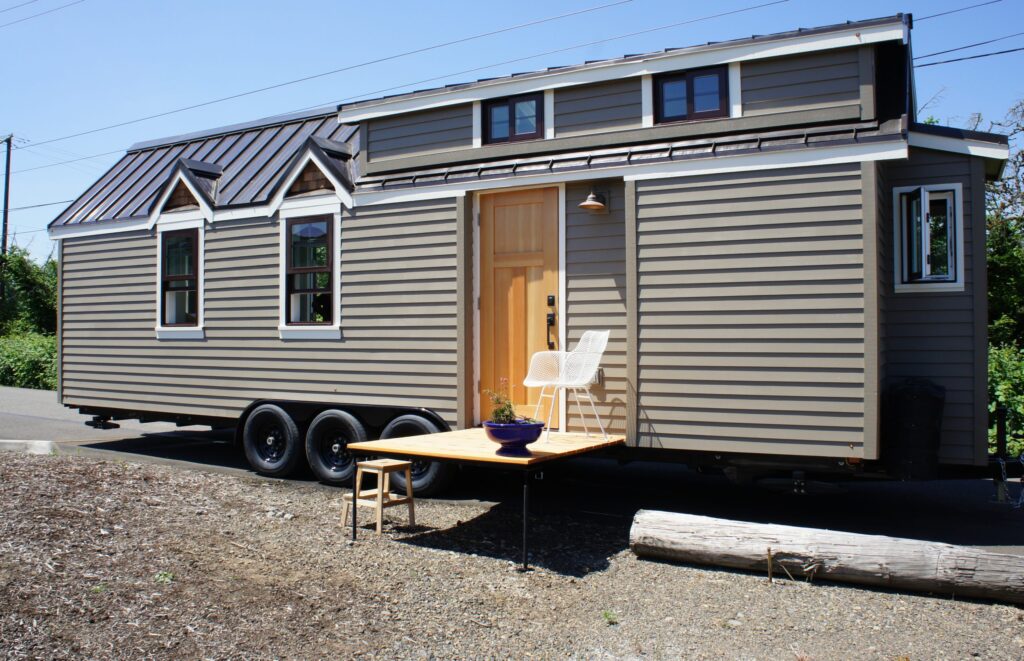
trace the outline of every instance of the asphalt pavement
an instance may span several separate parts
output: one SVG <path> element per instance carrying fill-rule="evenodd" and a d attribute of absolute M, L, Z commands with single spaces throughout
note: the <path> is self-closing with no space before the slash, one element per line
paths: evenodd
<path fill-rule="evenodd" d="M 946 542 L 1024 555 L 1024 510 L 993 502 L 994 489 L 991 480 L 950 480 L 927 482 L 869 482 L 844 484 L 804 495 L 731 483 L 719 476 L 701 475 L 674 464 L 631 463 L 624 466 L 609 460 L 581 459 L 546 473 L 533 491 L 542 515 L 544 508 L 567 508 L 585 515 L 616 518 L 626 527 L 638 508 L 661 509 L 742 520 L 778 523 Z M 120 429 L 96 430 L 83 425 L 88 418 L 57 404 L 55 392 L 0 388 L 0 439 L 55 441 L 60 453 L 88 455 L 120 460 L 157 462 L 187 468 L 253 476 L 240 450 L 232 444 L 232 434 L 200 427 L 178 428 L 171 424 L 119 421 Z M 444 497 L 449 502 L 495 502 L 519 499 L 521 486 L 519 477 L 480 469 L 463 471 L 455 486 Z M 312 488 L 331 488 L 318 484 L 306 473 L 292 480 Z M 1023 488 L 1016 479 L 1010 485 L 1010 495 L 1015 499 Z"/>

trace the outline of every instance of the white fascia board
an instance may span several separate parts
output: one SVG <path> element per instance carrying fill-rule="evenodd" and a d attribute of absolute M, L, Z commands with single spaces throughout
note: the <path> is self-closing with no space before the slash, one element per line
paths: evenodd
<path fill-rule="evenodd" d="M 48 228 L 48 235 L 51 240 L 60 240 L 66 238 L 88 237 L 150 229 L 150 219 L 146 217 L 127 220 L 91 222 L 57 226 Z"/>
<path fill-rule="evenodd" d="M 534 187 L 539 185 L 604 178 L 622 178 L 626 180 L 643 180 L 766 169 L 774 169 L 908 158 L 908 146 L 903 140 L 884 143 L 865 143 L 823 148 L 814 148 L 730 156 L 726 155 L 705 159 L 656 163 L 648 165 L 631 165 L 530 176 L 524 175 L 402 190 L 358 193 L 354 197 L 358 206 L 363 206 L 446 198 L 463 195 L 472 191 Z"/>
<path fill-rule="evenodd" d="M 212 207 L 208 204 L 200 193 L 179 170 L 162 194 L 149 217 L 149 227 L 152 228 L 158 223 L 163 213 L 162 209 L 179 182 L 182 182 L 191 193 L 197 202 L 203 217 L 209 222 L 213 222 L 214 213 Z"/>
<path fill-rule="evenodd" d="M 287 199 L 281 204 L 277 212 L 279 218 L 283 219 L 327 214 L 340 214 L 342 204 L 333 192 L 321 195 Z"/>
<path fill-rule="evenodd" d="M 348 208 L 352 208 L 352 198 L 341 182 L 332 174 L 330 169 L 308 148 L 279 188 L 274 197 L 265 208 L 267 216 L 271 216 L 281 208 L 287 192 L 309 162 L 315 163 L 322 173 L 331 183 L 335 190 L 334 194 L 337 199 Z"/>
<path fill-rule="evenodd" d="M 777 40 L 700 47 L 694 50 L 653 54 L 644 58 L 627 62 L 612 62 L 570 71 L 553 71 L 522 79 L 508 79 L 479 83 L 463 89 L 441 89 L 434 93 L 407 98 L 384 99 L 372 104 L 339 111 L 338 118 L 340 123 L 357 123 L 385 116 L 480 101 L 488 99 L 631 77 L 811 52 L 858 46 L 896 40 L 906 43 L 908 39 L 907 25 L 888 24 L 870 27 L 853 27 L 824 34 L 799 35 Z"/>
<path fill-rule="evenodd" d="M 202 228 L 207 221 L 205 215 L 201 210 L 192 209 L 183 211 L 173 211 L 161 214 L 156 225 L 157 232 L 172 231 L 186 229 L 195 229 Z"/>
<path fill-rule="evenodd" d="M 925 133 L 910 131 L 908 138 L 910 146 L 962 154 L 1006 161 L 1009 156 L 1009 145 L 1001 145 L 975 140 L 933 135 Z"/>
<path fill-rule="evenodd" d="M 654 109 L 653 76 L 644 74 L 641 78 L 641 127 L 646 128 L 655 126 L 654 115 Z"/>

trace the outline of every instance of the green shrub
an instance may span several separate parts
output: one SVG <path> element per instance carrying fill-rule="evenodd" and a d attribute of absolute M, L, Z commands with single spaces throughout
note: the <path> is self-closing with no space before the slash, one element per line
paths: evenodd
<path fill-rule="evenodd" d="M 0 385 L 17 387 L 52 390 L 56 389 L 57 361 L 56 341 L 54 336 L 30 333 L 0 337 Z"/>
<path fill-rule="evenodd" d="M 1024 452 L 1024 349 L 1013 345 L 991 346 L 989 350 L 988 368 L 989 410 L 993 413 L 1000 404 L 1007 408 L 1008 451 L 1011 456 L 1016 456 Z M 990 451 L 995 451 L 996 438 L 994 425 L 989 431 Z"/>

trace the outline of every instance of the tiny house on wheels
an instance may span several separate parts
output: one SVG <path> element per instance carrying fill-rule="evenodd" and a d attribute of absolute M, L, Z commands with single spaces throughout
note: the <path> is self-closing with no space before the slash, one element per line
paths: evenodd
<path fill-rule="evenodd" d="M 627 436 L 628 455 L 730 469 L 737 477 L 794 470 L 857 475 L 933 476 L 941 466 L 979 467 L 987 463 L 985 182 L 999 176 L 1009 152 L 1006 137 L 917 122 L 909 15 L 902 15 L 624 57 L 431 89 L 137 144 L 49 225 L 60 247 L 60 401 L 104 423 L 125 418 L 235 427 L 254 469 L 283 476 L 307 459 L 321 479 L 341 483 L 353 473 L 347 442 L 476 426 L 486 417 L 486 393 L 507 379 L 515 404 L 531 414 L 538 392 L 521 385 L 534 351 L 572 347 L 587 329 L 612 330 L 594 393 L 605 427 Z M 440 465 L 422 464 L 414 477 L 422 494 L 449 477 Z M 549 421 L 555 428 L 580 429 L 563 400 Z"/>

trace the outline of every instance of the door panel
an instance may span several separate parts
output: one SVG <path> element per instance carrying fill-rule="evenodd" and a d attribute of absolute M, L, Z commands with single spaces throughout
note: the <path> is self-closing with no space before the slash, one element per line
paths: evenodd
<path fill-rule="evenodd" d="M 547 306 L 547 296 L 558 294 L 558 188 L 548 188 L 483 195 L 480 199 L 480 247 L 481 290 L 480 307 L 481 419 L 487 419 L 490 405 L 486 390 L 501 390 L 502 378 L 507 380 L 510 397 L 521 415 L 533 416 L 540 388 L 527 388 L 522 385 L 533 353 L 548 349 L 547 314 L 556 313 L 556 322 L 550 337 L 557 349 L 557 307 Z M 558 404 L 551 424 L 558 425 Z M 547 416 L 546 404 L 542 418 Z"/>

